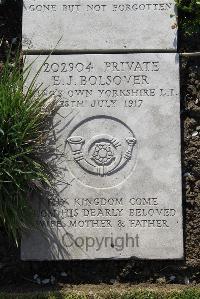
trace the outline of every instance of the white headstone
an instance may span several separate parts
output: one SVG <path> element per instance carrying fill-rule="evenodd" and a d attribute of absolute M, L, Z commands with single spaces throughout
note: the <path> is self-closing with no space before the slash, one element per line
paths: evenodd
<path fill-rule="evenodd" d="M 140 53 L 136 54 L 51 55 L 45 63 L 37 81 L 49 86 L 48 93 L 54 94 L 58 101 L 60 108 L 54 120 L 55 145 L 57 152 L 55 159 L 58 170 L 56 185 L 58 194 L 45 200 L 37 199 L 33 200 L 36 211 L 36 217 L 39 230 L 35 230 L 23 237 L 21 255 L 23 260 L 93 259 L 98 258 L 128 258 L 132 257 L 150 259 L 178 259 L 183 257 L 182 212 L 181 179 L 179 77 L 179 59 L 178 54 Z M 33 76 L 47 56 L 39 56 L 32 68 Z M 35 56 L 28 56 L 29 62 L 35 60 Z"/>
<path fill-rule="evenodd" d="M 80 51 L 98 51 L 105 50 L 109 51 L 144 50 L 172 50 L 176 51 L 177 43 L 176 8 L 174 0 L 155 0 L 134 1 L 128 0 L 103 0 L 99 1 L 89 0 L 73 0 L 69 2 L 64 0 L 24 0 L 23 19 L 23 50 L 51 50 L 55 48 L 58 50 L 69 51 L 77 50 Z"/>

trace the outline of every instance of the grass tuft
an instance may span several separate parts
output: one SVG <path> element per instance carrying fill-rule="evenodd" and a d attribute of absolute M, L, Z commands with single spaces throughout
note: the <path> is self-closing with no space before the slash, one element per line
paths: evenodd
<path fill-rule="evenodd" d="M 10 63 L 10 56 L 6 61 L 0 74 L 0 226 L 4 227 L 9 236 L 14 239 L 17 244 L 22 233 L 33 225 L 34 221 L 34 215 L 30 203 L 31 192 L 34 190 L 40 193 L 45 185 L 50 185 L 51 175 L 48 165 L 43 158 L 47 147 L 46 143 L 48 135 L 50 120 L 52 114 L 55 106 L 54 100 L 44 95 L 46 90 L 41 87 L 36 86 L 36 81 L 38 74 L 37 74 L 23 93 L 23 88 L 27 83 L 29 76 L 31 66 L 27 67 L 24 71 L 21 70 L 20 55 L 17 55 L 12 63 Z"/>

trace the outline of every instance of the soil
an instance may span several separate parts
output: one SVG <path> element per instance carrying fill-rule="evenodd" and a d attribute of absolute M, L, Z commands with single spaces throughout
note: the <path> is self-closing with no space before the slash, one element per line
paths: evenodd
<path fill-rule="evenodd" d="M 184 229 L 185 251 L 185 261 L 140 261 L 136 260 L 116 261 L 77 261 L 55 262 L 22 262 L 20 259 L 19 250 L 13 242 L 9 241 L 5 232 L 1 228 L 0 233 L 0 290 L 19 290 L 37 290 L 45 287 L 37 284 L 34 275 L 38 274 L 40 279 L 55 277 L 55 282 L 52 287 L 47 284 L 47 288 L 59 288 L 68 284 L 93 283 L 97 284 L 106 283 L 111 285 L 119 282 L 123 283 L 128 282 L 134 284 L 142 283 L 173 284 L 175 283 L 188 285 L 200 283 L 200 223 L 199 219 L 200 211 L 200 115 L 200 68 L 199 70 L 200 57 L 182 57 L 180 63 L 181 85 L 181 107 L 182 151 L 183 196 Z M 2 66 L 6 56 L 11 46 L 13 55 L 19 46 L 21 38 L 21 1 L 10 0 L 0 6 L 0 38 L 3 38 L 0 48 L 0 66 Z M 188 52 L 200 50 L 199 36 L 184 37 L 182 32 L 179 37 L 179 52 Z"/>

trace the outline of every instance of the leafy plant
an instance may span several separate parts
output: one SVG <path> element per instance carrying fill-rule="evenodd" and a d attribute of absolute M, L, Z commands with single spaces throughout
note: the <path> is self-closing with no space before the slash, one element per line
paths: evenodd
<path fill-rule="evenodd" d="M 195 34 L 196 33 L 200 33 L 200 0 L 176 0 L 176 3 L 179 10 L 180 20 L 179 22 L 181 30 L 187 35 Z"/>
<path fill-rule="evenodd" d="M 44 158 L 44 154 L 47 150 L 47 140 L 50 123 L 50 119 L 55 107 L 55 101 L 45 95 L 45 90 L 41 85 L 37 87 L 36 81 L 39 71 L 31 81 L 25 92 L 23 92 L 23 87 L 27 84 L 30 74 L 30 66 L 22 71 L 20 65 L 20 59 L 18 54 L 13 63 L 9 62 L 9 56 L 0 74 L 0 226 L 4 227 L 10 237 L 13 237 L 16 243 L 22 232 L 32 226 L 34 222 L 34 215 L 30 203 L 30 195 L 32 190 L 36 190 L 41 193 L 45 185 L 49 185 L 51 180 L 51 172 L 49 167 Z"/>

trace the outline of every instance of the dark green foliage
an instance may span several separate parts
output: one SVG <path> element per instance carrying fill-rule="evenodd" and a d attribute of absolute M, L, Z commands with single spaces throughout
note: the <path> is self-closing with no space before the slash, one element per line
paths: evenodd
<path fill-rule="evenodd" d="M 179 10 L 179 24 L 180 28 L 186 35 L 190 35 L 198 33 L 200 33 L 200 0 L 176 0 L 176 3 Z"/>
<path fill-rule="evenodd" d="M 44 185 L 49 184 L 50 176 L 48 168 L 42 157 L 46 146 L 47 133 L 46 128 L 49 127 L 49 116 L 51 115 L 54 105 L 53 101 L 45 96 L 45 91 L 41 90 L 42 86 L 36 87 L 35 84 L 37 74 L 28 87 L 26 92 L 23 95 L 23 87 L 26 83 L 29 75 L 29 67 L 22 73 L 19 63 L 19 57 L 16 57 L 14 63 L 10 64 L 8 59 L 3 68 L 0 74 L 0 226 L 5 228 L 9 236 L 14 238 L 16 242 L 23 231 L 29 228 L 33 223 L 33 212 L 30 206 L 30 195 L 33 189 L 40 192 Z"/>

